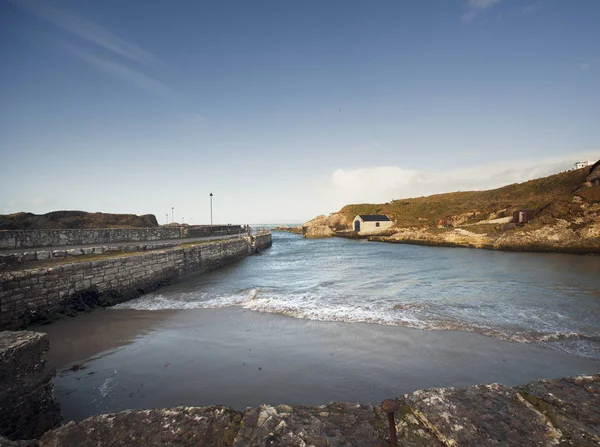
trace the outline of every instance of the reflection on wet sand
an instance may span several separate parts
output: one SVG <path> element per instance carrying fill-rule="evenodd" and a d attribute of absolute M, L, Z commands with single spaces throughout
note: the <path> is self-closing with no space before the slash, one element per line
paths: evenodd
<path fill-rule="evenodd" d="M 136 338 L 158 328 L 177 311 L 170 310 L 154 311 L 132 311 L 122 310 L 118 312 L 108 309 L 98 309 L 89 314 L 81 314 L 74 318 L 66 318 L 52 324 L 28 328 L 48 334 L 51 348 L 46 357 L 59 369 L 71 363 L 82 360 L 101 352 L 117 347 L 132 343 Z"/>

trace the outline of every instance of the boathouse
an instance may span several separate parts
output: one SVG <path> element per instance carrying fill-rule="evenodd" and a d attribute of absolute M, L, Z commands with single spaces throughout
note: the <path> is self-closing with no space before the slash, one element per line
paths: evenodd
<path fill-rule="evenodd" d="M 353 221 L 353 229 L 355 232 L 372 233 L 383 231 L 389 228 L 393 225 L 393 221 L 389 217 L 385 215 L 357 215 Z"/>

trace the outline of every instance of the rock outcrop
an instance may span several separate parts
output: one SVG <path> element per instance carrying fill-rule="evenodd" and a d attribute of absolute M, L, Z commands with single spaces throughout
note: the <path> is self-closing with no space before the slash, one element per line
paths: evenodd
<path fill-rule="evenodd" d="M 587 203 L 582 200 L 573 200 L 578 206 L 572 208 L 571 220 L 542 217 L 540 221 L 519 226 L 515 224 L 469 226 L 465 228 L 457 228 L 441 229 L 426 227 L 400 228 L 394 235 L 387 237 L 372 237 L 371 240 L 386 242 L 444 246 L 456 246 L 516 251 L 538 251 L 576 253 L 600 253 L 600 203 Z M 478 232 L 471 231 L 477 228 Z M 478 231 L 488 231 L 483 233 Z"/>
<path fill-rule="evenodd" d="M 52 380 L 55 374 L 54 368 L 44 360 L 43 356 L 50 346 L 46 335 L 38 332 L 23 331 L 21 332 L 0 332 L 0 435 L 12 440 L 39 438 L 46 431 L 58 425 L 62 419 L 59 407 L 53 396 L 53 385 Z"/>
<path fill-rule="evenodd" d="M 315 218 L 306 222 L 303 226 L 303 232 L 306 238 L 322 238 L 334 236 L 336 231 L 340 231 L 350 229 L 351 225 L 351 218 L 349 218 L 343 214 L 339 213 L 332 213 L 327 216 L 323 215 L 318 216 Z"/>
<path fill-rule="evenodd" d="M 140 227 L 144 228 L 153 227 L 158 227 L 158 223 L 154 215 L 115 214 L 105 213 L 90 213 L 82 211 L 56 211 L 40 215 L 22 212 L 6 215 L 0 215 L 0 230 L 50 229 L 72 229 L 95 228 L 131 228 Z"/>
<path fill-rule="evenodd" d="M 317 226 L 310 226 L 305 228 L 304 237 L 307 238 L 324 238 L 331 237 L 335 236 L 335 231 L 328 226 L 322 225 Z"/>
<path fill-rule="evenodd" d="M 501 384 L 479 385 L 466 388 L 437 388 L 419 391 L 393 399 L 395 427 L 400 446 L 471 446 L 475 447 L 498 446 L 597 446 L 600 442 L 600 374 L 573 378 L 543 380 L 512 388 Z M 167 446 L 278 446 L 285 447 L 316 446 L 388 446 L 390 442 L 388 415 L 381 406 L 333 402 L 319 406 L 262 406 L 241 412 L 222 407 L 189 408 L 182 407 L 165 410 L 128 411 L 116 414 L 95 416 L 78 423 L 73 422 L 45 434 L 40 441 L 40 447 Z"/>
<path fill-rule="evenodd" d="M 328 215 L 321 215 L 311 220 L 307 221 L 304 225 L 304 227 L 319 226 L 328 226 L 339 230 L 350 229 L 353 216 L 349 218 L 345 215 L 340 213 L 332 213 Z"/>

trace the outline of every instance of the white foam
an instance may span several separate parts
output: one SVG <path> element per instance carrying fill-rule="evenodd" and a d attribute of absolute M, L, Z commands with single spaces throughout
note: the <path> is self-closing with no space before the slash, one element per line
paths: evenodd
<path fill-rule="evenodd" d="M 346 297 L 342 291 L 334 289 L 328 289 L 326 297 L 311 293 L 288 293 L 284 295 L 274 290 L 253 288 L 216 296 L 206 292 L 189 292 L 169 295 L 151 294 L 113 307 L 144 310 L 172 309 L 176 310 L 239 307 L 258 312 L 284 315 L 296 318 L 324 321 L 394 325 L 427 330 L 446 330 L 476 332 L 485 335 L 509 341 L 527 343 L 531 342 L 552 343 L 569 341 L 568 345 L 576 345 L 578 340 L 587 340 L 592 343 L 598 343 L 598 337 L 590 337 L 575 331 L 559 330 L 544 326 L 545 322 L 541 320 L 538 329 L 525 330 L 515 325 L 514 315 L 519 315 L 519 320 L 535 321 L 523 314 L 521 309 L 511 309 L 505 306 L 501 315 L 496 309 L 478 305 L 464 304 L 442 305 L 425 302 L 392 303 L 384 299 L 361 302 L 357 297 Z M 562 349 L 578 353 L 578 348 L 570 348 L 566 343 Z"/>

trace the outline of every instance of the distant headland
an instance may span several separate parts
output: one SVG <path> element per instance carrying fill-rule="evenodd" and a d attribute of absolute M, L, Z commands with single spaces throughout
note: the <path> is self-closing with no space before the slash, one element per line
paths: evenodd
<path fill-rule="evenodd" d="M 515 251 L 537 251 L 579 253 L 600 253 L 600 163 L 518 184 L 514 184 L 487 191 L 462 191 L 417 198 L 402 199 L 380 204 L 356 204 L 344 206 L 340 211 L 327 215 L 319 216 L 307 222 L 301 227 L 286 230 L 303 233 L 306 238 L 337 236 L 355 238 L 367 238 L 374 241 L 444 246 L 455 246 Z M 390 228 L 383 222 L 375 227 L 359 226 L 365 218 L 374 220 L 377 215 L 387 217 L 394 222 Z"/>

